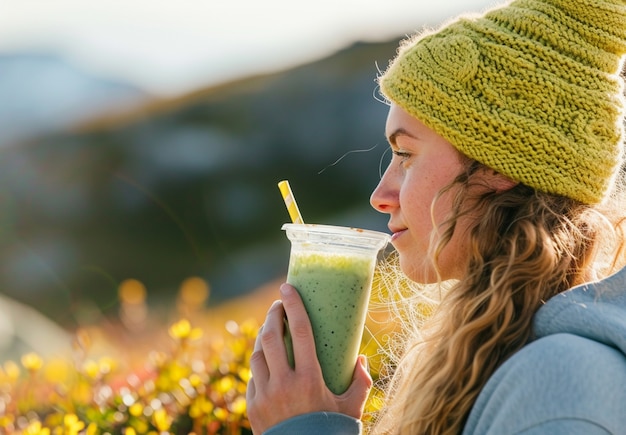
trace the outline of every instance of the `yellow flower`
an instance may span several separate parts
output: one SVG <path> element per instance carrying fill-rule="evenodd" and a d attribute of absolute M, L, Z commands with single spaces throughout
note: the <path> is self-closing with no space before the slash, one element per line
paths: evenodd
<path fill-rule="evenodd" d="M 243 339 L 239 339 L 230 343 L 230 351 L 233 355 L 235 357 L 239 357 L 245 354 L 245 353 L 249 348 L 249 343 L 247 340 Z"/>
<path fill-rule="evenodd" d="M 99 376 L 100 372 L 100 368 L 98 363 L 93 360 L 89 359 L 83 363 L 83 369 L 86 375 L 93 380 L 97 379 Z"/>
<path fill-rule="evenodd" d="M 203 336 L 203 331 L 199 328 L 192 328 L 190 322 L 186 319 L 182 319 L 172 325 L 169 329 L 169 333 L 172 338 L 180 340 L 195 340 Z"/>
<path fill-rule="evenodd" d="M 181 380 L 186 377 L 189 373 L 190 369 L 187 365 L 179 363 L 175 361 L 169 365 L 167 375 L 170 381 L 176 384 Z"/>
<path fill-rule="evenodd" d="M 14 362 L 10 360 L 5 362 L 4 367 L 5 374 L 8 378 L 11 381 L 15 381 L 19 378 L 21 371 L 18 365 Z"/>
<path fill-rule="evenodd" d="M 172 422 L 172 418 L 168 415 L 165 409 L 161 408 L 153 412 L 153 422 L 159 432 L 167 431 L 169 429 Z"/>
<path fill-rule="evenodd" d="M 133 422 L 133 429 L 135 433 L 144 434 L 148 433 L 149 426 L 147 421 L 146 421 L 142 419 L 137 419 L 137 420 Z"/>
<path fill-rule="evenodd" d="M 251 376 L 251 370 L 247 367 L 241 367 L 238 372 L 238 374 L 241 379 L 244 383 L 246 383 L 250 380 Z"/>
<path fill-rule="evenodd" d="M 86 431 L 86 435 L 97 435 L 99 432 L 97 424 L 95 422 L 91 422 L 87 427 Z"/>
<path fill-rule="evenodd" d="M 95 361 L 91 359 L 86 360 L 83 364 L 82 369 L 86 376 L 92 380 L 97 380 L 113 371 L 117 364 L 115 360 L 109 357 L 102 357 L 99 361 Z"/>
<path fill-rule="evenodd" d="M 84 422 L 80 421 L 76 415 L 72 413 L 65 415 L 63 423 L 64 423 L 65 435 L 77 435 L 85 426 Z"/>
<path fill-rule="evenodd" d="M 9 426 L 13 425 L 14 421 L 14 416 L 12 415 L 3 415 L 1 416 L 0 417 L 0 428 L 6 428 Z"/>
<path fill-rule="evenodd" d="M 24 368 L 25 368 L 31 372 L 37 372 L 43 365 L 43 361 L 41 357 L 37 354 L 31 351 L 30 353 L 23 355 L 21 359 L 21 362 Z"/>
<path fill-rule="evenodd" d="M 34 421 L 30 423 L 29 424 L 23 432 L 23 435 L 49 435 L 50 433 L 50 429 L 48 428 L 42 428 L 41 422 L 39 421 Z"/>
<path fill-rule="evenodd" d="M 258 327 L 258 322 L 254 319 L 250 319 L 245 321 L 240 325 L 240 330 L 243 335 L 249 338 L 255 338 L 258 332 L 259 326 Z"/>
<path fill-rule="evenodd" d="M 216 391 L 220 392 L 220 393 L 224 394 L 230 391 L 234 386 L 234 382 L 232 376 L 224 376 L 217 381 L 215 387 Z"/>
<path fill-rule="evenodd" d="M 136 435 L 134 428 L 130 427 L 128 427 L 124 429 L 124 435 Z"/>
<path fill-rule="evenodd" d="M 214 410 L 214 405 L 211 401 L 207 400 L 206 396 L 201 395 L 196 398 L 192 403 L 189 409 L 189 416 L 192 418 L 198 418 L 202 416 L 210 414 Z"/>
<path fill-rule="evenodd" d="M 62 411 L 58 411 L 52 413 L 45 418 L 44 423 L 47 427 L 54 428 L 50 430 L 54 434 L 61 433 L 59 434 L 63 435 L 63 427 L 62 427 L 64 415 Z"/>
<path fill-rule="evenodd" d="M 223 408 L 219 407 L 214 409 L 214 414 L 216 418 L 220 421 L 226 421 L 228 417 L 229 414 L 227 410 Z"/>
<path fill-rule="evenodd" d="M 189 377 L 189 381 L 192 387 L 196 388 L 203 384 L 203 380 L 201 376 L 196 373 L 192 373 Z"/>
<path fill-rule="evenodd" d="M 132 416 L 137 417 L 141 416 L 143 412 L 143 406 L 141 403 L 135 402 L 137 403 L 132 404 L 129 409 L 129 412 Z"/>
<path fill-rule="evenodd" d="M 61 358 L 55 358 L 48 361 L 47 362 L 44 369 L 44 376 L 47 381 L 59 384 L 67 383 L 72 373 L 72 366 L 69 361 L 67 361 Z"/>
<path fill-rule="evenodd" d="M 230 405 L 229 407 L 231 411 L 235 414 L 243 415 L 246 411 L 246 401 L 244 397 L 240 396 L 238 396 Z"/>

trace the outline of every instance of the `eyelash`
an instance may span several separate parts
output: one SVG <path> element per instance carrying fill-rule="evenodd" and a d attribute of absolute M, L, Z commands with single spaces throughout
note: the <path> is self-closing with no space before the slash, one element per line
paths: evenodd
<path fill-rule="evenodd" d="M 399 157 L 404 160 L 410 157 L 411 155 L 410 153 L 402 151 L 397 150 L 393 150 L 392 152 L 394 155 Z"/>

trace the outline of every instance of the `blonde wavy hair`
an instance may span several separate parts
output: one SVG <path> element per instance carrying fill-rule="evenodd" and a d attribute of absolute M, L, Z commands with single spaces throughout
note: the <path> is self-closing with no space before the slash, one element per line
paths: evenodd
<path fill-rule="evenodd" d="M 391 358 L 388 371 L 394 373 L 390 380 L 385 380 L 386 402 L 369 431 L 373 433 L 398 434 L 457 434 L 461 432 L 475 400 L 488 379 L 501 364 L 533 338 L 532 321 L 534 314 L 547 299 L 576 285 L 611 274 L 624 264 L 624 225 L 626 205 L 623 182 L 615 183 L 616 189 L 603 204 L 592 206 L 568 198 L 542 193 L 521 184 L 503 192 L 476 189 L 480 182 L 476 175 L 482 170 L 491 170 L 472 160 L 468 160 L 465 171 L 440 193 L 454 192 L 452 212 L 445 222 L 434 223 L 438 233 L 437 242 L 431 247 L 433 264 L 454 233 L 456 224 L 461 216 L 477 216 L 468 231 L 469 247 L 466 275 L 446 289 L 433 315 L 422 325 L 415 325 L 415 316 L 403 316 L 403 343 L 397 357 Z M 415 299 L 390 295 L 390 300 L 396 312 L 407 313 L 411 308 L 397 306 L 408 301 L 414 304 Z"/>

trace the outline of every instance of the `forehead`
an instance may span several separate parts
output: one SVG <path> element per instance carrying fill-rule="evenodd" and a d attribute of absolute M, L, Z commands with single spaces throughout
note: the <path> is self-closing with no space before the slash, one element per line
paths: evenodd
<path fill-rule="evenodd" d="M 386 133 L 389 134 L 398 129 L 404 129 L 410 131 L 420 132 L 423 134 L 435 135 L 439 136 L 436 132 L 432 130 L 427 126 L 418 118 L 412 115 L 400 106 L 394 103 L 390 104 L 386 122 Z"/>
<path fill-rule="evenodd" d="M 392 103 L 389 107 L 385 130 L 385 134 L 388 139 L 391 139 L 399 134 L 419 138 L 433 140 L 444 140 L 442 137 L 428 127 L 417 118 L 411 115 L 400 106 Z"/>
<path fill-rule="evenodd" d="M 396 130 L 400 128 L 405 128 L 409 125 L 413 124 L 418 120 L 409 114 L 403 109 L 395 103 L 391 103 L 388 112 L 386 122 L 385 132 L 388 137 L 391 134 Z"/>

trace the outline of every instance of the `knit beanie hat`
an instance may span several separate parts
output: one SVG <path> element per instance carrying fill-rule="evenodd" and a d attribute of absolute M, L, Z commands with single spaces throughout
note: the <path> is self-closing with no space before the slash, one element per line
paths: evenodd
<path fill-rule="evenodd" d="M 619 76 L 626 47 L 626 0 L 518 0 L 475 16 L 463 16 L 445 25 L 435 32 L 425 33 L 403 42 L 388 69 L 378 80 L 382 94 L 445 138 L 461 152 L 512 179 L 540 191 L 565 196 L 590 204 L 602 202 L 623 162 L 623 83 Z"/>

